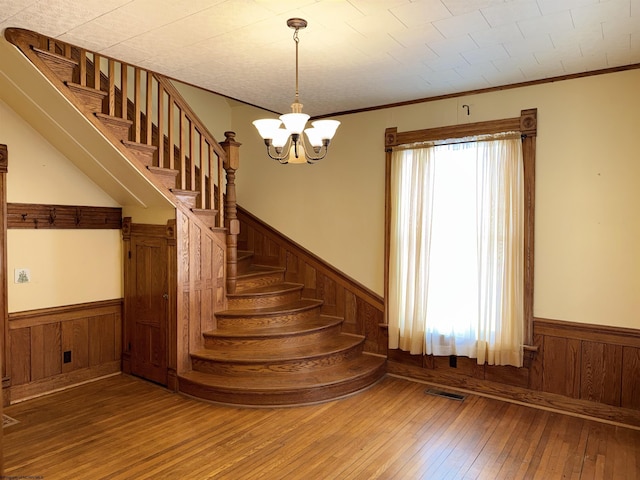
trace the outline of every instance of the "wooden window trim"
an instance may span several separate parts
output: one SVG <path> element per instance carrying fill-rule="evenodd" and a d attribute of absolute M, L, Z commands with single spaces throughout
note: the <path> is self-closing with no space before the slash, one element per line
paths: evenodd
<path fill-rule="evenodd" d="M 385 132 L 385 149 L 386 155 L 385 178 L 385 258 L 384 287 L 385 321 L 388 322 L 390 234 L 391 229 L 390 220 L 391 208 L 390 183 L 391 161 L 393 148 L 418 142 L 422 142 L 512 131 L 520 132 L 522 137 L 524 172 L 524 218 L 524 244 L 525 254 L 524 277 L 524 336 L 525 350 L 537 350 L 532 346 L 533 318 L 534 271 L 534 231 L 535 209 L 535 165 L 537 126 L 537 109 L 522 110 L 519 117 L 482 122 L 402 132 L 398 132 L 397 127 L 387 128 Z"/>

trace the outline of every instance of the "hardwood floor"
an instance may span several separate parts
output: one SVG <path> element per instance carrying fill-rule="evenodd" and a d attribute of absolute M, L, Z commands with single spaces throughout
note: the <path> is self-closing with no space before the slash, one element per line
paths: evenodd
<path fill-rule="evenodd" d="M 4 413 L 21 423 L 4 428 L 4 474 L 8 477 L 40 477 L 46 479 L 259 479 L 476 479 L 557 478 L 580 479 L 640 479 L 640 431 L 470 395 L 463 402 L 425 394 L 426 385 L 388 376 L 364 393 L 323 404 L 292 408 L 252 409 L 215 405 L 185 397 L 133 377 L 120 375 L 8 407 Z"/>

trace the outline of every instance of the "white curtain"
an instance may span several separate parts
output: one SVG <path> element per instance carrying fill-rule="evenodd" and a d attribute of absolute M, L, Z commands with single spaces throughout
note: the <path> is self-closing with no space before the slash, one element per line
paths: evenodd
<path fill-rule="evenodd" d="M 389 348 L 399 348 L 414 354 L 423 353 L 424 345 L 427 298 L 425 294 L 428 288 L 430 243 L 433 196 L 434 167 L 433 147 L 394 151 L 391 169 L 391 199 L 398 200 L 391 212 L 390 264 L 389 269 L 389 310 L 393 313 L 389 322 Z M 411 195 L 403 194 L 411 191 Z"/>
<path fill-rule="evenodd" d="M 391 186 L 391 223 L 389 289 L 389 346 L 415 354 L 456 355 L 477 358 L 478 363 L 522 366 L 523 320 L 523 210 L 523 167 L 520 135 L 509 134 L 452 144 L 423 146 L 394 152 L 392 159 Z"/>

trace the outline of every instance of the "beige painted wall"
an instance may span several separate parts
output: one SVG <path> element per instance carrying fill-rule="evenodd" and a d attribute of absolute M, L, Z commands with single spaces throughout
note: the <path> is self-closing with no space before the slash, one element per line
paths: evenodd
<path fill-rule="evenodd" d="M 225 140 L 224 132 L 231 129 L 231 108 L 230 103 L 236 103 L 221 96 L 212 94 L 204 90 L 175 81 L 172 81 L 173 84 L 190 106 L 191 108 L 218 142 L 221 142 Z"/>
<path fill-rule="evenodd" d="M 122 297 L 122 269 L 121 232 L 116 230 L 19 230 L 10 229 L 7 234 L 8 250 L 8 309 L 12 312 L 116 298 Z M 9 145 L 9 172 L 7 176 L 7 201 L 17 203 L 39 203 L 115 207 L 120 206 L 99 188 L 25 122 L 21 117 L 0 100 L 0 142 Z M 32 281 L 26 284 L 14 284 L 14 271 L 17 267 L 30 269 Z"/>
<path fill-rule="evenodd" d="M 263 144 L 250 122 L 269 114 L 247 106 L 234 108 L 233 127 L 242 146 L 241 165 L 237 178 L 239 204 L 339 269 L 378 293 L 383 293 L 384 221 L 384 157 L 383 136 L 385 128 L 395 126 L 401 131 L 518 116 L 522 109 L 537 108 L 539 121 L 537 148 L 535 275 L 534 314 L 539 317 L 634 328 L 640 328 L 640 181 L 640 159 L 636 139 L 640 131 L 640 70 L 628 71 L 343 116 L 328 157 L 317 165 L 280 165 L 266 157 Z M 464 104 L 470 105 L 470 116 L 460 107 Z"/>

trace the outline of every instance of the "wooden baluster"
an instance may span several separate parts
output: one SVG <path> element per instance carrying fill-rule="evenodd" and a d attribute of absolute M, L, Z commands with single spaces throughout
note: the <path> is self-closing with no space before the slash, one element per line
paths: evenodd
<path fill-rule="evenodd" d="M 174 121 L 174 104 L 172 96 L 168 93 L 168 124 L 167 128 L 168 132 L 169 162 L 169 169 L 175 169 L 175 159 L 174 136 L 174 127 L 175 129 Z"/>
<path fill-rule="evenodd" d="M 210 209 L 216 209 L 215 198 L 215 167 L 214 163 L 215 153 L 211 144 L 207 142 L 208 150 L 209 180 L 208 178 L 209 193 L 209 197 L 208 201 Z"/>
<path fill-rule="evenodd" d="M 97 90 L 101 90 L 101 71 L 100 69 L 101 57 L 99 54 L 95 53 L 93 54 L 94 72 L 94 83 L 93 87 Z"/>
<path fill-rule="evenodd" d="M 186 156 L 185 135 L 184 126 L 186 119 L 185 112 L 180 108 L 180 120 L 179 133 L 180 137 L 179 141 L 180 145 L 180 167 L 181 189 L 186 191 Z"/>
<path fill-rule="evenodd" d="M 87 61 L 86 54 L 86 50 L 80 48 L 79 71 L 79 81 L 81 86 L 86 86 L 87 82 L 87 70 L 86 66 Z"/>
<path fill-rule="evenodd" d="M 158 105 L 157 121 L 158 135 L 158 166 L 164 168 L 164 147 L 165 143 L 164 138 L 164 125 L 165 121 L 164 108 L 164 90 L 160 84 L 158 83 L 157 101 Z"/>
<path fill-rule="evenodd" d="M 193 191 L 196 190 L 195 179 L 196 181 L 195 155 L 194 150 L 195 152 L 194 144 L 195 146 L 195 126 L 193 122 L 189 119 L 188 119 L 190 127 L 189 153 L 190 164 L 189 181 L 189 189 Z"/>
<path fill-rule="evenodd" d="M 225 226 L 227 229 L 227 293 L 235 293 L 237 280 L 237 239 L 239 232 L 239 221 L 237 217 L 235 181 L 235 173 L 239 166 L 239 148 L 241 144 L 235 141 L 235 132 L 228 131 L 224 133 L 225 137 L 225 141 L 220 144 L 225 151 L 226 155 L 224 166 L 227 178 L 226 191 L 225 214 Z"/>
<path fill-rule="evenodd" d="M 146 71 L 146 106 L 145 110 L 146 120 L 146 145 L 153 145 L 153 111 L 152 88 L 152 84 L 153 78 L 150 72 Z"/>
<path fill-rule="evenodd" d="M 128 65 L 123 63 L 121 66 L 121 118 L 128 119 Z"/>
<path fill-rule="evenodd" d="M 71 45 L 69 44 L 65 44 L 64 47 L 64 56 L 67 58 L 71 59 L 72 57 Z"/>
<path fill-rule="evenodd" d="M 223 227 L 225 223 L 224 222 L 225 217 L 224 210 L 223 193 L 224 175 L 223 158 L 216 154 L 217 162 L 216 169 L 217 167 L 218 181 L 218 186 L 216 207 L 218 210 L 218 226 Z"/>
<path fill-rule="evenodd" d="M 207 208 L 206 185 L 206 179 L 208 172 L 207 173 L 208 168 L 205 170 L 205 164 L 209 165 L 207 160 L 205 163 L 205 153 L 208 153 L 207 145 L 204 136 L 200 133 L 200 192 L 199 201 L 201 210 Z"/>
<path fill-rule="evenodd" d="M 110 59 L 108 61 L 108 80 L 109 84 L 108 91 L 108 114 L 111 116 L 115 116 L 115 64 L 114 60 Z"/>
<path fill-rule="evenodd" d="M 134 71 L 134 107 L 134 134 L 135 132 L 134 141 L 140 144 L 141 136 L 141 83 L 141 74 L 140 69 L 136 67 Z"/>

